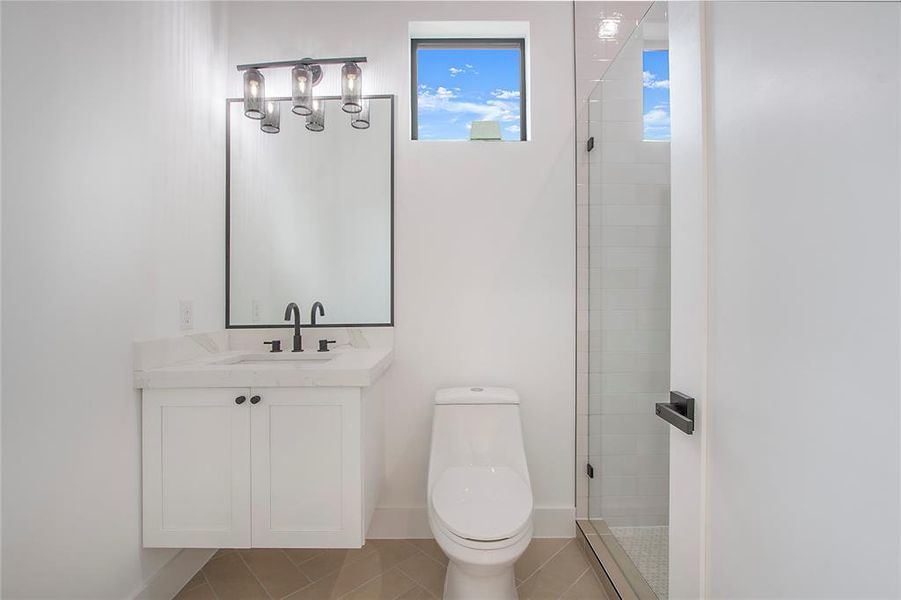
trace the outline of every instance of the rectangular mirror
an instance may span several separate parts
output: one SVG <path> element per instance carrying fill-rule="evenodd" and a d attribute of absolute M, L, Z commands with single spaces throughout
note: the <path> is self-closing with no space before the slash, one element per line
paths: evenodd
<path fill-rule="evenodd" d="M 363 130 L 351 126 L 351 115 L 341 110 L 339 97 L 320 98 L 325 110 L 325 130 L 317 132 L 306 129 L 307 118 L 292 113 L 291 98 L 274 98 L 280 105 L 280 132 L 272 134 L 261 131 L 261 121 L 244 117 L 242 98 L 227 100 L 226 147 L 226 328 L 237 328 L 290 326 L 283 320 L 286 304 L 296 302 L 301 308 L 304 323 L 308 322 L 310 306 L 318 300 L 325 305 L 325 316 L 317 319 L 321 326 L 393 325 L 393 164 L 394 96 L 368 96 L 371 126 Z"/>

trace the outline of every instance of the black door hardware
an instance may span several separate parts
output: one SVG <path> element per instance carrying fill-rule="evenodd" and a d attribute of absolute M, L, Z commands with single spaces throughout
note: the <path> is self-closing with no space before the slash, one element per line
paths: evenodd
<path fill-rule="evenodd" d="M 243 396 L 239 396 L 235 399 L 235 403 L 239 405 L 242 404 L 246 401 L 246 397 L 242 395 Z"/>
<path fill-rule="evenodd" d="M 588 478 L 593 479 L 594 477 L 594 470 L 593 466 L 589 463 L 587 463 L 586 466 L 586 473 L 588 477 Z"/>
<path fill-rule="evenodd" d="M 277 353 L 282 351 L 281 346 L 281 340 L 274 340 L 272 341 L 265 341 L 264 344 L 271 345 L 270 353 Z"/>
<path fill-rule="evenodd" d="M 592 137 L 589 137 L 586 144 L 586 148 L 587 152 L 588 152 L 592 151 L 595 145 L 594 139 L 593 135 Z"/>
<path fill-rule="evenodd" d="M 319 352 L 330 352 L 328 344 L 336 343 L 336 340 L 331 340 L 323 339 L 319 341 Z"/>
<path fill-rule="evenodd" d="M 655 411 L 658 416 L 669 423 L 687 434 L 691 435 L 694 430 L 694 407 L 695 399 L 677 391 L 670 391 L 670 403 L 656 403 L 655 407 Z"/>
<path fill-rule="evenodd" d="M 261 397 L 257 395 L 253 396 L 252 396 L 250 400 L 251 404 L 257 404 L 261 401 Z"/>

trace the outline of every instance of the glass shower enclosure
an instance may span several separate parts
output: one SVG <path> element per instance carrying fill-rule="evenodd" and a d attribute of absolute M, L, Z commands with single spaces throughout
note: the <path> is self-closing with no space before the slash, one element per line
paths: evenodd
<path fill-rule="evenodd" d="M 667 598 L 668 568 L 669 426 L 655 415 L 654 404 L 669 401 L 670 301 L 670 131 L 667 9 L 664 1 L 652 5 L 609 66 L 589 98 L 589 135 L 594 138 L 596 150 L 589 153 L 589 397 L 588 410 L 589 460 L 595 475 L 589 482 L 589 518 L 639 598 Z"/>

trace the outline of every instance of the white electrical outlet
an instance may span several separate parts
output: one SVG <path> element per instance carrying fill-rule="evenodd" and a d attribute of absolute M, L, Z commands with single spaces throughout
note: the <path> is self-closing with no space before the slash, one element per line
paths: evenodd
<path fill-rule="evenodd" d="M 257 299 L 252 299 L 252 323 L 259 323 L 261 320 L 261 302 Z"/>
<path fill-rule="evenodd" d="M 192 330 L 194 328 L 193 309 L 193 300 L 181 300 L 179 303 L 179 326 L 182 331 Z"/>

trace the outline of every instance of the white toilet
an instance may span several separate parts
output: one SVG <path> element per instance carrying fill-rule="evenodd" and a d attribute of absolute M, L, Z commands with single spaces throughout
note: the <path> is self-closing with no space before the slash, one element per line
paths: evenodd
<path fill-rule="evenodd" d="M 428 510 L 430 526 L 436 540 L 450 560 L 445 581 L 445 599 L 450 600 L 501 600 L 516 599 L 513 565 L 526 549 L 533 534 L 532 513 L 533 501 L 522 436 L 518 395 L 512 389 L 471 387 L 438 390 L 435 399 L 428 481 Z"/>

